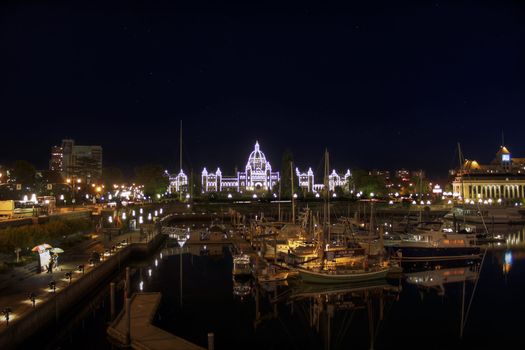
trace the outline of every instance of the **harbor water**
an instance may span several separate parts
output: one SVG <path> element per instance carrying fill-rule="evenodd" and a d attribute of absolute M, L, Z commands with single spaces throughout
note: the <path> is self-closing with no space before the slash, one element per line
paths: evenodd
<path fill-rule="evenodd" d="M 525 256 L 524 229 L 520 227 L 504 228 L 508 244 L 501 244 L 488 251 L 483 261 L 409 268 L 404 275 L 392 279 L 361 285 L 339 285 L 325 286 L 307 285 L 298 281 L 260 286 L 251 279 L 235 280 L 232 276 L 232 248 L 227 245 L 190 245 L 181 249 L 174 240 L 149 259 L 136 265 L 133 286 L 134 291 L 157 291 L 162 293 L 162 301 L 154 322 L 158 327 L 206 348 L 209 332 L 215 335 L 215 349 L 322 349 L 443 349 L 525 348 L 525 339 L 521 333 L 523 316 L 525 312 Z M 78 327 L 63 336 L 61 342 L 48 344 L 47 348 L 59 349 L 112 349 L 105 332 L 109 315 L 109 303 L 104 303 L 103 307 L 95 311 Z"/>

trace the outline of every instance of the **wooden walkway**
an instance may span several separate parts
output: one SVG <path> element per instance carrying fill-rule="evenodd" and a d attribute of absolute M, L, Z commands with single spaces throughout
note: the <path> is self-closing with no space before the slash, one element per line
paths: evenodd
<path fill-rule="evenodd" d="M 133 295 L 130 308 L 131 310 L 130 332 L 131 348 L 145 350 L 163 349 L 186 350 L 205 350 L 205 349 L 152 325 L 151 323 L 155 315 L 161 299 L 161 293 L 141 293 Z M 109 336 L 119 343 L 124 345 L 126 342 L 126 314 L 124 309 L 116 319 L 112 322 L 107 331 Z"/>

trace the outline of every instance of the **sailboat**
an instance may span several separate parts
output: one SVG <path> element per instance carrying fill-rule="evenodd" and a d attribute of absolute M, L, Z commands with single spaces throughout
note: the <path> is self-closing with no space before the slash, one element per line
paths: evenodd
<path fill-rule="evenodd" d="M 324 186 L 325 194 L 324 221 L 323 230 L 318 232 L 319 236 L 317 240 L 317 252 L 318 258 L 316 262 L 308 267 L 303 267 L 297 268 L 301 279 L 306 282 L 331 284 L 336 283 L 343 283 L 362 282 L 385 278 L 389 272 L 390 268 L 384 264 L 369 264 L 369 253 L 354 256 L 342 266 L 330 263 L 329 257 L 326 253 L 329 249 L 325 250 L 326 244 L 325 237 L 328 237 L 328 242 L 330 242 L 330 218 L 329 195 L 328 168 L 329 170 L 329 155 L 327 150 L 325 153 L 325 171 Z"/>

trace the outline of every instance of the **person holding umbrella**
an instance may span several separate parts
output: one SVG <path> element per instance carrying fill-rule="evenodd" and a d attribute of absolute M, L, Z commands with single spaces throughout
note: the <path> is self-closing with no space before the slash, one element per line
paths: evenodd
<path fill-rule="evenodd" d="M 53 247 L 52 246 L 46 243 L 35 246 L 30 250 L 33 252 L 37 252 L 39 255 L 39 260 L 40 271 L 42 272 L 46 269 L 49 273 L 49 265 L 51 258 L 49 250 Z"/>
<path fill-rule="evenodd" d="M 52 256 L 54 267 L 57 268 L 59 267 L 58 260 L 58 254 L 63 253 L 64 251 L 63 249 L 56 247 L 50 249 L 50 252 L 54 254 Z"/>

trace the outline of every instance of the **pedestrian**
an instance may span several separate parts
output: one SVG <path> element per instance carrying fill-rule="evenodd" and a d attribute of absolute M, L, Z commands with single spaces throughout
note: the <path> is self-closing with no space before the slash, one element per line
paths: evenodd
<path fill-rule="evenodd" d="M 53 260 L 52 258 L 49 262 L 48 269 L 48 273 L 52 273 L 53 271 Z"/>
<path fill-rule="evenodd" d="M 55 268 L 58 268 L 59 267 L 58 260 L 58 254 L 54 254 L 56 255 L 53 255 L 53 261 Z"/>

